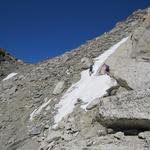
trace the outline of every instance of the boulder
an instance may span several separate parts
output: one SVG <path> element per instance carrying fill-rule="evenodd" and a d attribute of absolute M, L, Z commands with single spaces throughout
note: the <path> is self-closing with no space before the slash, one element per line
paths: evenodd
<path fill-rule="evenodd" d="M 135 91 L 125 92 L 119 95 L 110 97 L 102 98 L 100 102 L 99 111 L 99 117 L 100 121 L 104 126 L 109 127 L 115 129 L 150 129 L 150 90 L 148 89 L 140 91 Z"/>
<path fill-rule="evenodd" d="M 65 87 L 64 88 L 65 82 L 63 81 L 59 81 L 56 85 L 53 91 L 53 94 L 56 95 L 62 93 L 60 92 L 64 92 L 63 91 Z"/>
<path fill-rule="evenodd" d="M 117 78 L 118 76 L 117 82 L 121 84 L 123 88 L 124 87 L 125 87 L 130 90 L 130 89 L 149 88 L 150 78 L 150 72 L 149 74 L 150 67 L 149 62 L 150 64 L 150 27 L 149 29 L 150 23 L 150 13 L 148 13 L 145 19 L 145 22 L 142 23 L 141 26 L 134 30 L 134 32 L 129 37 L 126 43 L 122 44 L 111 56 L 109 59 L 107 59 L 105 63 L 107 63 L 110 67 L 110 71 L 112 71 Z M 121 80 L 120 79 L 121 76 L 121 79 L 125 79 L 125 81 Z"/>
<path fill-rule="evenodd" d="M 109 90 L 113 89 L 111 90 L 115 89 L 118 89 L 119 87 L 119 86 L 124 88 L 129 91 L 132 90 L 133 90 L 128 84 L 126 80 L 113 74 L 113 73 L 108 74 L 111 75 L 109 76 L 116 80 L 117 84 L 117 86 L 109 88 L 111 89 Z"/>
<path fill-rule="evenodd" d="M 144 140 L 147 144 L 148 147 L 150 147 L 150 131 L 144 131 L 146 132 L 142 132 L 138 134 L 138 136 L 139 138 Z"/>
<path fill-rule="evenodd" d="M 33 128 L 29 129 L 29 134 L 33 136 L 35 135 L 39 135 L 42 131 L 42 128 L 39 124 L 39 126 L 31 127 Z"/>
<path fill-rule="evenodd" d="M 100 98 L 97 98 L 94 100 L 89 104 L 88 105 L 86 108 L 88 110 L 90 110 L 96 107 L 100 102 Z"/>
<path fill-rule="evenodd" d="M 150 131 L 144 131 L 146 132 L 142 132 L 138 134 L 138 137 L 142 139 L 150 138 Z"/>
<path fill-rule="evenodd" d="M 88 69 L 93 63 L 92 59 L 85 57 L 84 57 L 81 59 L 82 69 Z"/>
<path fill-rule="evenodd" d="M 120 86 L 118 85 L 114 85 L 116 86 L 113 86 L 106 90 L 107 93 L 102 97 L 112 96 L 116 94 L 118 89 L 119 89 Z"/>
<path fill-rule="evenodd" d="M 114 134 L 114 137 L 119 140 L 123 140 L 124 136 L 124 133 L 122 132 L 116 132 L 118 133 Z"/>

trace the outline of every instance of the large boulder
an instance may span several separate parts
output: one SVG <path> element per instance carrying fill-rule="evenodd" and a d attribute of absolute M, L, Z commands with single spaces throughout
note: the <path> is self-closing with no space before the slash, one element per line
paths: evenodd
<path fill-rule="evenodd" d="M 111 70 L 114 74 L 114 75 L 122 78 L 126 80 L 127 84 L 134 89 L 137 89 L 142 88 L 140 89 L 148 88 L 150 83 L 150 71 L 149 73 L 150 67 L 150 20 L 150 11 L 148 8 L 148 13 L 145 17 L 145 20 L 141 23 L 140 27 L 136 28 L 129 37 L 126 43 L 123 44 L 117 49 L 116 50 L 106 62 L 110 67 L 110 72 Z"/>
<path fill-rule="evenodd" d="M 116 96 L 108 97 L 101 99 L 99 110 L 100 121 L 104 126 L 116 129 L 150 129 L 150 90 L 148 89 L 146 90 L 125 92 L 121 94 Z"/>

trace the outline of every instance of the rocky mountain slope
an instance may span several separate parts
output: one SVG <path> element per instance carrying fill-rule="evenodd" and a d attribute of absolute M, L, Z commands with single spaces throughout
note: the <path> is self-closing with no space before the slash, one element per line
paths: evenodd
<path fill-rule="evenodd" d="M 5 150 L 95 150 L 132 150 L 137 149 L 150 150 L 150 71 L 150 9 L 136 11 L 124 21 L 117 23 L 115 27 L 110 31 L 90 41 L 76 49 L 66 53 L 63 55 L 40 63 L 35 65 L 28 65 L 16 60 L 1 49 L 0 50 L 1 62 L 0 66 L 2 69 L 0 80 L 0 149 Z M 102 65 L 104 62 L 110 66 L 110 74 L 100 75 Z M 94 62 L 94 74 L 90 77 L 88 73 L 90 64 Z M 114 52 L 107 58 L 101 57 L 108 50 L 114 49 Z M 56 124 L 56 117 L 61 111 L 60 115 L 65 112 L 65 115 Z M 61 112 L 62 104 L 67 104 L 68 101 L 71 103 Z M 102 95 L 94 91 L 96 86 L 96 90 L 103 90 Z M 124 38 L 127 39 L 119 45 L 117 44 Z M 96 83 L 101 83 L 101 79 L 105 82 L 101 85 Z M 103 85 L 106 85 L 106 89 L 104 90 Z M 75 98 L 72 105 L 72 98 Z M 71 93 L 72 97 L 67 95 Z M 73 105 L 73 110 L 70 109 Z M 69 109 L 70 113 L 67 113 Z"/>

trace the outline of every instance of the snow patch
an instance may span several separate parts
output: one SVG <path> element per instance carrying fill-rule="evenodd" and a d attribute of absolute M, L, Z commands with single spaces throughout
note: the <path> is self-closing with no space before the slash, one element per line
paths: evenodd
<path fill-rule="evenodd" d="M 108 57 L 122 44 L 128 39 L 128 37 L 121 40 L 121 41 L 113 46 L 98 57 L 94 59 L 94 64 L 93 68 L 94 74 L 93 72 L 92 76 L 89 76 L 89 71 L 88 69 L 84 71 L 81 72 L 81 80 L 71 86 L 66 92 L 61 99 L 59 103 L 56 107 L 58 108 L 58 112 L 54 118 L 55 124 L 54 126 L 57 126 L 58 122 L 64 117 L 68 114 L 72 112 L 74 108 L 74 104 L 76 103 L 78 98 L 80 98 L 84 103 L 84 105 L 80 106 L 84 109 L 86 109 L 87 105 L 91 103 L 94 99 L 101 97 L 105 94 L 106 94 L 106 90 L 110 88 L 112 86 L 116 85 L 116 81 L 115 80 L 110 78 L 108 75 L 104 75 L 98 76 L 97 75 L 101 67 Z"/>
<path fill-rule="evenodd" d="M 16 75 L 18 74 L 16 73 L 10 73 L 7 77 L 3 79 L 3 81 L 7 80 L 15 76 Z"/>
<path fill-rule="evenodd" d="M 46 97 L 44 101 L 46 101 L 38 108 L 33 111 L 30 115 L 30 121 L 33 121 L 34 117 L 40 114 L 43 109 L 44 108 L 50 103 L 51 99 L 47 101 L 47 99 Z"/>

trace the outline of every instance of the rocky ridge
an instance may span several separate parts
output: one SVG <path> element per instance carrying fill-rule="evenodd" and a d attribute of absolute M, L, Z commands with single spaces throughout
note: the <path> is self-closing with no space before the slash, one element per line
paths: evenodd
<path fill-rule="evenodd" d="M 23 63 L 21 60 L 17 59 L 16 58 L 12 56 L 8 53 L 6 51 L 4 48 L 0 48 L 0 80 L 1 80 L 7 75 L 12 72 L 21 70 L 22 67 L 22 69 L 28 64 Z"/>
<path fill-rule="evenodd" d="M 136 119 L 134 121 L 141 116 L 141 109 L 146 121 L 147 127 L 149 123 L 149 108 L 147 107 L 149 104 L 149 94 L 146 93 L 150 87 L 149 64 L 150 55 L 149 54 L 150 47 L 149 42 L 150 31 L 149 24 L 150 24 L 149 17 L 150 12 L 147 8 L 146 10 L 140 10 L 134 13 L 124 21 L 117 24 L 114 29 L 107 33 L 90 41 L 78 48 L 66 53 L 59 57 L 34 65 L 23 65 L 27 69 L 20 68 L 16 70 L 10 66 L 11 70 L 8 68 L 4 70 L 5 74 L 2 76 L 0 86 L 0 149 L 5 150 L 38 150 L 48 150 L 52 149 L 57 150 L 68 150 L 72 149 L 79 150 L 116 149 L 120 150 L 131 149 L 142 149 L 147 150 L 150 148 L 149 129 L 142 126 L 146 123 L 141 124 L 141 120 L 139 120 L 138 127 L 132 126 L 132 128 L 125 127 L 126 131 L 122 130 L 122 125 L 118 122 L 116 128 L 116 117 L 120 123 L 120 118 L 125 120 Z M 118 50 L 107 61 L 111 69 L 111 73 L 115 77 L 123 79 L 134 91 L 129 91 L 120 85 L 115 94 L 121 94 L 119 95 L 111 96 L 104 98 L 100 98 L 100 100 L 92 109 L 85 111 L 81 108 L 82 100 L 79 100 L 73 112 L 67 116 L 62 120 L 57 128 L 52 128 L 54 115 L 57 113 L 55 106 L 59 101 L 61 97 L 70 86 L 73 83 L 77 82 L 80 78 L 80 73 L 83 69 L 82 58 L 86 57 L 91 59 L 96 57 L 123 38 L 128 36 L 130 37 L 127 43 L 118 48 Z M 19 74 L 8 80 L 2 81 L 3 77 L 12 72 L 16 72 Z M 131 106 L 135 108 L 135 113 L 138 116 L 132 116 Z M 124 110 L 124 116 L 117 116 Z M 134 104 L 125 106 L 128 101 Z M 111 113 L 106 112 L 110 110 L 114 114 L 113 118 Z M 35 112 L 32 119 L 31 114 Z M 8 61 L 2 61 L 3 64 Z M 139 93 L 136 96 L 135 92 Z M 136 113 L 138 109 L 139 114 Z M 105 105 L 102 103 L 108 103 Z M 106 108 L 108 105 L 109 109 Z"/>

